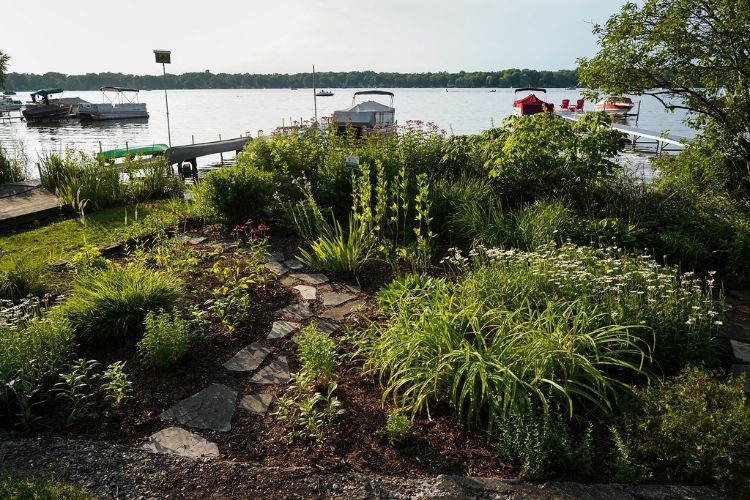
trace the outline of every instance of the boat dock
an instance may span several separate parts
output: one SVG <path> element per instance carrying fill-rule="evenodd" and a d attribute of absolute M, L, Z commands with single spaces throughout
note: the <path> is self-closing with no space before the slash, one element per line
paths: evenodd
<path fill-rule="evenodd" d="M 614 129 L 624 133 L 630 138 L 632 151 L 650 152 L 659 155 L 663 153 L 674 152 L 683 150 L 686 146 L 679 137 L 639 128 L 616 122 L 610 126 Z M 557 116 L 568 121 L 577 122 L 583 114 L 577 113 L 558 112 Z"/>
<path fill-rule="evenodd" d="M 60 213 L 60 206 L 57 196 L 41 186 L 39 181 L 28 181 L 9 184 L 0 185 L 0 232 L 16 226 L 27 224 L 37 220 L 56 215 Z"/>

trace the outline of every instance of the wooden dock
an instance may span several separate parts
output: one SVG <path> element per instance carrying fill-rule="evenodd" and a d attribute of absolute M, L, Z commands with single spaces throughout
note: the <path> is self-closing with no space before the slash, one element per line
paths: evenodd
<path fill-rule="evenodd" d="M 632 149 L 635 150 L 642 146 L 655 147 L 655 154 L 659 155 L 667 152 L 683 150 L 687 145 L 679 137 L 639 128 L 619 123 L 612 123 L 611 127 L 629 136 Z M 572 122 L 578 121 L 582 115 L 578 113 L 557 113 L 557 116 Z M 645 151 L 642 147 L 639 151 Z"/>
<path fill-rule="evenodd" d="M 0 231 L 59 214 L 61 209 L 57 196 L 41 186 L 38 180 L 0 185 Z"/>

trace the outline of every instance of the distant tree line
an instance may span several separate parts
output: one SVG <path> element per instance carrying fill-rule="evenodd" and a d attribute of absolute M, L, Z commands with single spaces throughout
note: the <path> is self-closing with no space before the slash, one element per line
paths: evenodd
<path fill-rule="evenodd" d="M 43 74 L 9 73 L 5 87 L 14 90 L 34 90 L 47 87 L 60 87 L 67 90 L 95 90 L 106 85 L 147 89 L 161 89 L 165 87 L 172 89 L 246 88 L 251 89 L 274 88 L 311 88 L 313 83 L 313 73 L 283 74 L 214 74 L 207 70 L 203 72 L 192 72 L 179 75 L 167 74 L 166 79 L 161 75 L 135 75 L 116 73 L 88 73 L 84 75 L 69 75 L 52 72 Z M 545 87 L 565 87 L 578 85 L 577 70 L 540 71 L 527 69 L 507 69 L 494 72 L 467 72 L 449 73 L 445 72 L 411 73 L 380 73 L 372 71 L 332 72 L 316 73 L 316 86 L 320 88 L 432 88 L 448 87 L 475 88 L 538 86 Z"/>

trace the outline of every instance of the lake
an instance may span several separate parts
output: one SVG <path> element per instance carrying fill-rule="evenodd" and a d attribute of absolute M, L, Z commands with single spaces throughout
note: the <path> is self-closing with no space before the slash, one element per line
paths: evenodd
<path fill-rule="evenodd" d="M 312 89 L 208 89 L 204 90 L 168 90 L 172 145 L 178 145 L 232 138 L 247 135 L 256 136 L 260 130 L 267 135 L 283 124 L 312 118 L 315 112 Z M 83 123 L 73 120 L 56 124 L 30 124 L 20 121 L 0 121 L 0 142 L 10 150 L 21 144 L 33 164 L 40 153 L 59 152 L 69 148 L 95 153 L 101 148 L 105 150 L 124 147 L 168 142 L 164 91 L 140 91 L 139 100 L 147 104 L 150 115 L 149 120 Z M 485 89 L 464 89 L 452 88 L 447 92 L 443 89 L 388 89 L 395 93 L 394 104 L 398 123 L 403 124 L 410 119 L 434 123 L 450 134 L 473 134 L 500 124 L 501 120 L 512 113 L 514 89 L 497 89 L 496 93 Z M 655 99 L 648 97 L 633 97 L 634 101 L 642 100 L 638 127 L 659 132 L 668 131 L 671 135 L 692 137 L 693 132 L 682 124 L 683 112 L 667 113 Z M 334 96 L 317 98 L 318 117 L 329 116 L 336 110 L 351 106 L 353 93 L 360 89 L 332 89 Z M 573 102 L 581 96 L 577 90 L 549 89 L 547 99 L 559 106 L 562 99 L 567 98 Z M 62 97 L 79 97 L 90 102 L 103 102 L 99 91 L 66 91 Z M 15 98 L 29 101 L 29 92 L 19 92 Z M 218 158 L 205 157 L 200 163 L 205 164 Z M 586 110 L 593 109 L 593 104 L 587 103 Z"/>

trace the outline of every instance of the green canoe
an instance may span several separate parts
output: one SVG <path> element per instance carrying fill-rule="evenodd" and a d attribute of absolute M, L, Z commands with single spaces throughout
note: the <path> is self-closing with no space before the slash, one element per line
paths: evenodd
<path fill-rule="evenodd" d="M 152 144 L 152 145 L 123 148 L 104 151 L 97 154 L 97 159 L 101 161 L 110 161 L 128 156 L 132 157 L 141 156 L 158 156 L 163 155 L 168 148 L 167 144 Z"/>

